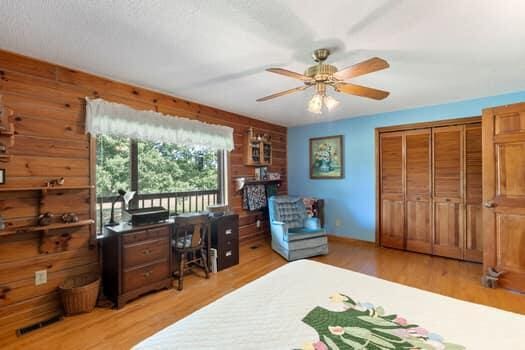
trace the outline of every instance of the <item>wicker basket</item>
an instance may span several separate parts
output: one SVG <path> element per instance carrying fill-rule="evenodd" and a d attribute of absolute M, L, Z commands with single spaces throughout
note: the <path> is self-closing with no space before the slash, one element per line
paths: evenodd
<path fill-rule="evenodd" d="M 80 313 L 84 313 L 92 311 L 96 304 L 100 285 L 100 280 L 99 276 L 91 274 L 86 274 L 67 279 L 59 288 L 61 301 L 66 315 L 72 315 Z"/>

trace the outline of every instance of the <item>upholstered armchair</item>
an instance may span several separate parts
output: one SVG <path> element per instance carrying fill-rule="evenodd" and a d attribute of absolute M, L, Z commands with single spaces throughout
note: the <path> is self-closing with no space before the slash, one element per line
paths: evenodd
<path fill-rule="evenodd" d="M 284 196 L 274 196 L 269 198 L 269 211 L 272 239 L 272 248 L 286 259 L 290 261 L 328 253 L 328 246 L 326 233 L 324 229 L 320 227 L 319 219 L 307 217 L 305 207 L 302 198 L 298 197 Z"/>

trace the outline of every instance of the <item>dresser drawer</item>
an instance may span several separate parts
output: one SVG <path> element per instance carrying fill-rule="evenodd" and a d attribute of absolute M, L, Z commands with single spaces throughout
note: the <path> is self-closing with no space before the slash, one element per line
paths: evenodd
<path fill-rule="evenodd" d="M 168 237 L 170 231 L 168 226 L 161 227 L 147 230 L 133 232 L 124 234 L 122 239 L 124 244 L 129 244 L 147 240 L 149 240 L 161 237 Z"/>
<path fill-rule="evenodd" d="M 122 285 L 123 293 L 128 292 L 149 284 L 155 282 L 162 280 L 169 277 L 169 261 L 161 261 L 152 264 L 143 266 L 133 269 L 124 271 L 122 279 L 123 287 Z"/>
<path fill-rule="evenodd" d="M 141 241 L 136 243 L 126 244 L 123 247 L 122 261 L 124 269 L 164 259 L 167 261 L 169 257 L 170 242 L 168 237 L 153 240 Z"/>

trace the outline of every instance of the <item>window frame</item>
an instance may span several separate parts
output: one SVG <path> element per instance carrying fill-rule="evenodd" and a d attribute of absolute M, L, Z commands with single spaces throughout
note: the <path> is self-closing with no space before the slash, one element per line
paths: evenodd
<path fill-rule="evenodd" d="M 137 193 L 129 203 L 129 208 L 139 208 L 139 196 L 140 192 L 139 181 L 139 163 L 138 144 L 140 140 L 133 139 L 129 138 L 129 171 L 130 177 L 129 190 Z M 217 203 L 227 205 L 229 201 L 228 192 L 228 184 L 227 180 L 228 176 L 228 160 L 229 162 L 228 151 L 221 150 L 216 151 L 217 161 Z M 95 165 L 93 182 L 95 185 L 95 207 L 99 202 L 99 198 L 108 197 L 106 196 L 99 196 L 97 192 L 96 181 L 96 166 L 97 168 L 96 149 L 97 145 L 96 138 L 94 136 L 95 156 Z M 104 224 L 102 221 L 96 230 L 98 234 L 102 234 Z M 161 194 L 165 192 L 158 192 Z"/>

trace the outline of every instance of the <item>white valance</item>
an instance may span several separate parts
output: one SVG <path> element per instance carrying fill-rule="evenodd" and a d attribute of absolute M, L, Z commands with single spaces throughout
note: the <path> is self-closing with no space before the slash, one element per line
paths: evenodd
<path fill-rule="evenodd" d="M 87 103 L 86 112 L 86 132 L 95 135 L 103 134 L 130 138 L 134 139 L 168 143 L 190 146 L 200 146 L 215 150 L 225 150 L 229 151 L 234 150 L 233 129 L 225 126 L 209 124 L 194 120 L 164 114 L 152 111 L 140 111 L 121 104 L 109 102 L 102 99 L 92 99 L 86 98 Z"/>

